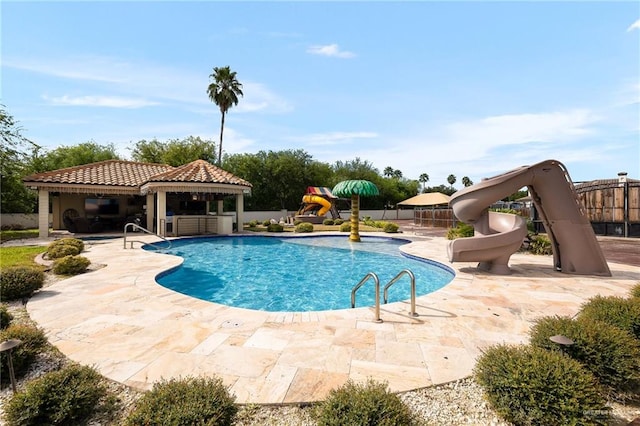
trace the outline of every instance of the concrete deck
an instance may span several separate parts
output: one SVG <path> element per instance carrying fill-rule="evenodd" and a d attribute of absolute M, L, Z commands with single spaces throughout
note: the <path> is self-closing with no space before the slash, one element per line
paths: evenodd
<path fill-rule="evenodd" d="M 609 262 L 613 276 L 609 278 L 561 274 L 552 269 L 552 257 L 515 254 L 510 263 L 514 272 L 512 276 L 495 276 L 475 271 L 475 264 L 447 262 L 445 238 L 419 236 L 406 233 L 401 236 L 415 241 L 403 248 L 406 252 L 438 261 L 456 270 L 455 279 L 443 289 L 417 299 L 418 318 L 410 318 L 408 301 L 384 305 L 381 310 L 382 324 L 375 323 L 373 308 L 303 313 L 272 313 L 233 308 L 184 296 L 156 284 L 154 277 L 160 272 L 181 263 L 180 259 L 169 255 L 124 248 L 122 238 L 88 242 L 85 254 L 92 262 L 106 267 L 58 282 L 35 295 L 27 305 L 30 316 L 45 330 L 50 341 L 72 360 L 95 367 L 105 376 L 140 389 L 148 389 L 161 378 L 212 375 L 220 376 L 240 403 L 293 403 L 320 400 L 349 379 L 364 380 L 369 377 L 387 381 L 392 391 L 405 391 L 455 380 L 469 375 L 482 349 L 492 344 L 525 342 L 533 319 L 548 315 L 574 315 L 588 298 L 598 294 L 626 296 L 630 288 L 640 281 L 640 267 Z"/>

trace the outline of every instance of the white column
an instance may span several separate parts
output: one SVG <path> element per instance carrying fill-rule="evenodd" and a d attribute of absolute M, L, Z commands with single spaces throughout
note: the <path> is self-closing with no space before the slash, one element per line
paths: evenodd
<path fill-rule="evenodd" d="M 236 214 L 237 232 L 242 232 L 243 230 L 244 204 L 244 194 L 241 193 L 236 195 Z"/>
<path fill-rule="evenodd" d="M 162 191 L 157 191 L 157 204 L 156 208 L 157 212 L 156 233 L 161 236 L 165 236 L 166 232 L 166 192 Z"/>
<path fill-rule="evenodd" d="M 38 213 L 39 235 L 40 238 L 47 238 L 49 235 L 49 191 L 45 189 L 39 189 L 38 196 Z"/>
<path fill-rule="evenodd" d="M 146 196 L 146 221 L 147 219 L 146 225 L 147 229 L 153 231 L 153 221 L 155 214 L 154 193 L 148 193 Z"/>
<path fill-rule="evenodd" d="M 220 217 L 223 213 L 224 200 L 217 200 L 217 215 L 220 215 Z"/>

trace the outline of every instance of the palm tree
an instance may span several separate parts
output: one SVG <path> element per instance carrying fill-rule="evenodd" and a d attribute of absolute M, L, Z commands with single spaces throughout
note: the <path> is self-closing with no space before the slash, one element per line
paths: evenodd
<path fill-rule="evenodd" d="M 392 167 L 388 166 L 384 169 L 383 174 L 384 176 L 388 178 L 392 177 L 394 173 L 394 169 Z"/>
<path fill-rule="evenodd" d="M 462 182 L 465 187 L 468 187 L 474 184 L 472 180 L 469 177 L 465 176 L 462 178 Z"/>
<path fill-rule="evenodd" d="M 419 183 L 420 181 L 423 185 L 422 193 L 426 188 L 426 184 L 429 180 L 429 175 L 426 173 L 422 173 L 419 177 Z"/>
<path fill-rule="evenodd" d="M 378 188 L 372 182 L 365 180 L 346 180 L 338 183 L 332 190 L 333 194 L 339 197 L 351 197 L 351 212 L 350 221 L 351 227 L 349 241 L 360 242 L 359 229 L 359 196 L 375 196 L 379 194 Z"/>
<path fill-rule="evenodd" d="M 447 181 L 450 185 L 453 190 L 453 185 L 456 181 L 456 176 L 452 174 L 451 174 L 447 177 Z"/>
<path fill-rule="evenodd" d="M 403 175 L 402 171 L 398 169 L 395 169 L 392 174 L 393 178 L 397 179 L 401 179 Z"/>
<path fill-rule="evenodd" d="M 207 92 L 211 101 L 218 105 L 221 113 L 221 121 L 219 147 L 218 164 L 220 167 L 222 158 L 222 150 L 223 134 L 226 112 L 233 106 L 238 104 L 238 95 L 243 96 L 242 85 L 236 78 L 236 72 L 232 71 L 229 66 L 224 67 L 213 67 L 213 73 L 208 76 L 214 80 L 207 88 Z"/>

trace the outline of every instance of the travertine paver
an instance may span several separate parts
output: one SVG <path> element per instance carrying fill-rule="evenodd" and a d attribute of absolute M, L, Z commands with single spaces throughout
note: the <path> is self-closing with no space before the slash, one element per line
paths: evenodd
<path fill-rule="evenodd" d="M 513 275 L 505 277 L 476 272 L 474 263 L 449 264 L 446 258 L 446 239 L 404 235 L 415 240 L 403 248 L 407 253 L 432 259 L 452 267 L 457 272 L 454 280 L 442 289 L 417 299 L 418 318 L 408 315 L 408 301 L 381 306 L 382 324 L 375 323 L 373 308 L 303 313 L 270 313 L 228 307 L 191 298 L 159 286 L 153 278 L 160 272 L 180 264 L 180 259 L 169 255 L 123 248 L 122 238 L 89 242 L 85 254 L 94 264 L 104 264 L 103 268 L 56 283 L 33 297 L 27 307 L 31 316 L 46 332 L 51 342 L 70 358 L 81 363 L 97 367 L 105 376 L 141 389 L 149 389 L 156 380 L 193 375 L 220 376 L 241 403 L 264 403 L 302 402 L 323 399 L 329 391 L 350 379 L 365 380 L 369 377 L 387 381 L 392 391 L 403 391 L 446 382 L 469 375 L 482 348 L 495 344 L 525 342 L 533 319 L 545 315 L 574 315 L 585 300 L 594 295 L 626 295 L 631 287 L 640 280 L 640 268 L 621 264 L 609 264 L 614 277 L 574 276 L 553 271 L 551 257 L 516 254 L 511 259 Z"/>

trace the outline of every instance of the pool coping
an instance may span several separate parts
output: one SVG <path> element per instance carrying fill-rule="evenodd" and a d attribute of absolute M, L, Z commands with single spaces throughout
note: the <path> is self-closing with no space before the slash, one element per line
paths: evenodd
<path fill-rule="evenodd" d="M 381 306 L 382 323 L 376 323 L 373 307 L 301 313 L 256 311 L 229 307 L 184 296 L 155 283 L 155 275 L 180 264 L 181 259 L 171 255 L 123 248 L 122 238 L 87 242 L 85 256 L 102 268 L 58 282 L 36 294 L 27 305 L 30 316 L 44 329 L 50 341 L 72 360 L 95 367 L 106 377 L 139 389 L 149 389 L 157 380 L 198 375 L 220 377 L 240 403 L 281 404 L 320 401 L 333 389 L 350 380 L 363 381 L 370 377 L 388 383 L 391 390 L 401 392 L 452 381 L 471 374 L 475 360 L 484 348 L 499 343 L 525 343 L 532 321 L 543 315 L 574 315 L 584 301 L 597 294 L 624 296 L 640 279 L 640 268 L 609 262 L 613 277 L 567 275 L 553 270 L 552 257 L 516 253 L 510 263 L 514 273 L 509 276 L 496 276 L 477 271 L 472 263 L 450 263 L 446 257 L 446 238 L 404 234 L 398 236 L 413 241 L 401 248 L 404 253 L 438 262 L 454 270 L 456 275 L 447 286 L 416 299 L 418 318 L 410 316 L 408 300 Z M 390 237 L 382 233 L 366 233 L 373 236 Z M 146 241 L 154 241 L 154 237 L 140 237 Z"/>

